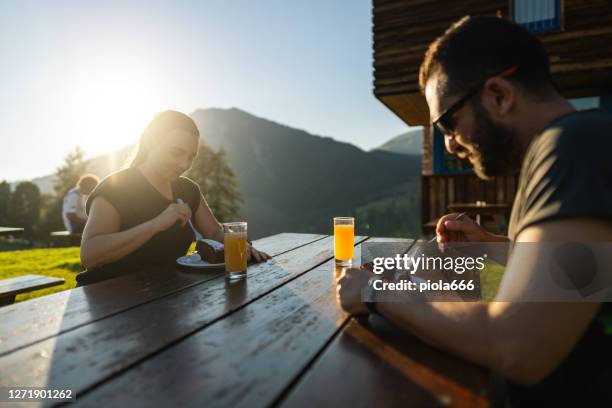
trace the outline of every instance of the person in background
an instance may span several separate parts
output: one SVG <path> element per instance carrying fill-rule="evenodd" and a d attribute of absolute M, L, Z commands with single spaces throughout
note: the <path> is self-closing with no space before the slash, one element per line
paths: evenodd
<path fill-rule="evenodd" d="M 98 177 L 92 174 L 86 174 L 80 177 L 75 187 L 68 191 L 63 200 L 62 215 L 63 220 L 66 230 L 72 233 L 80 233 L 82 232 L 87 221 L 87 216 L 85 210 L 85 201 L 87 197 L 95 188 L 98 185 L 99 181 Z"/>

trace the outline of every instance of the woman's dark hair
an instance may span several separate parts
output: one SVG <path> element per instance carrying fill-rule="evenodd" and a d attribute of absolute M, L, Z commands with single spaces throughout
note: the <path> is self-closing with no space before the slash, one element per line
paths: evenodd
<path fill-rule="evenodd" d="M 496 17 L 476 16 L 466 16 L 455 23 L 429 46 L 420 69 L 419 79 L 421 90 L 424 91 L 427 82 L 434 74 L 441 73 L 447 77 L 443 94 L 450 95 L 463 93 L 480 82 L 513 66 L 517 67 L 516 73 L 508 78 L 526 90 L 530 95 L 549 96 L 555 88 L 551 75 L 546 50 L 538 39 L 523 27 L 511 21 Z"/>
<path fill-rule="evenodd" d="M 189 116 L 177 111 L 167 110 L 156 115 L 147 126 L 140 139 L 137 151 L 130 164 L 130 167 L 134 167 L 143 163 L 147 158 L 150 150 L 152 146 L 158 143 L 170 132 L 177 129 L 184 130 L 192 134 L 199 139 L 199 131 L 194 121 Z"/>

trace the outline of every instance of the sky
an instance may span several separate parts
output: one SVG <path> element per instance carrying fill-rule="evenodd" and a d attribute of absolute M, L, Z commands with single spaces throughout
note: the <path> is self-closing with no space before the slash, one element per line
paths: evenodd
<path fill-rule="evenodd" d="M 52 173 L 78 144 L 90 158 L 136 142 L 153 114 L 162 110 L 173 109 L 189 113 L 202 107 L 239 108 L 255 115 L 324 136 L 351 143 L 368 150 L 407 130 L 407 126 L 373 96 L 371 0 L 306 0 L 96 1 L 0 1 L 0 53 L 2 60 L 0 71 L 0 180 L 22 180 Z"/>

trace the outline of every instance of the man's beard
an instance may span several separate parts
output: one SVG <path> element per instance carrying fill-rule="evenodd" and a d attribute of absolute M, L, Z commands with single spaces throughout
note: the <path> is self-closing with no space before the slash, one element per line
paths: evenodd
<path fill-rule="evenodd" d="M 476 121 L 475 131 L 470 139 L 470 143 L 473 149 L 470 154 L 470 160 L 472 163 L 476 174 L 479 178 L 487 180 L 495 176 L 507 175 L 512 174 L 517 171 L 521 162 L 521 156 L 519 139 L 517 134 L 513 129 L 507 128 L 501 125 L 494 123 L 489 114 L 481 105 L 479 101 L 475 101 L 474 106 Z"/>

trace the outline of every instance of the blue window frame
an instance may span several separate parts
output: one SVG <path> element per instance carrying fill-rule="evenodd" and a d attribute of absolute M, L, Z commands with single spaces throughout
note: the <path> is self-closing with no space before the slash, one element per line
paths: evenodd
<path fill-rule="evenodd" d="M 537 33 L 551 32 L 561 30 L 561 0 L 511 0 L 511 9 L 513 21 L 523 26 L 532 32 Z"/>
<path fill-rule="evenodd" d="M 432 136 L 433 174 L 469 174 L 473 173 L 473 169 L 468 160 L 463 160 L 454 155 L 448 153 L 445 148 L 444 141 L 444 137 L 434 125 L 433 128 Z"/>
<path fill-rule="evenodd" d="M 569 99 L 569 101 L 576 110 L 580 110 L 597 109 L 601 107 L 601 101 L 600 103 L 601 98 L 598 96 L 593 96 L 589 97 L 585 97 Z"/>

